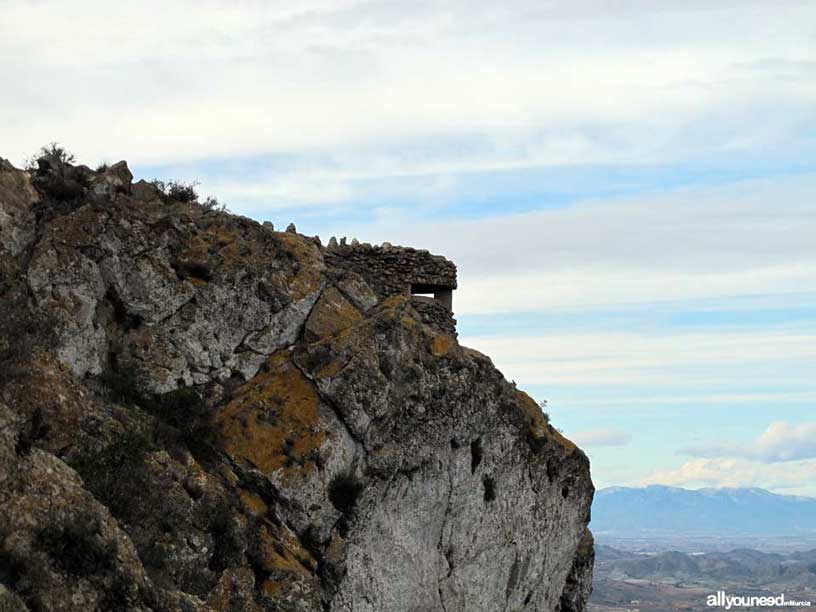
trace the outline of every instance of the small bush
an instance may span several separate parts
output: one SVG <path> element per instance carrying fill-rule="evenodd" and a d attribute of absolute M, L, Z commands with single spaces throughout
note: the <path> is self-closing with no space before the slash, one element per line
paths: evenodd
<path fill-rule="evenodd" d="M 202 204 L 201 202 L 201 207 L 208 212 L 228 212 L 226 204 L 220 202 L 216 197 L 208 196 Z"/>
<path fill-rule="evenodd" d="M 151 183 L 162 193 L 166 202 L 191 203 L 197 204 L 206 212 L 229 212 L 226 204 L 222 203 L 216 198 L 212 196 L 207 196 L 202 203 L 199 199 L 199 195 L 197 190 L 199 183 L 195 181 L 189 183 L 175 180 L 169 181 L 163 181 L 155 178 Z"/>
<path fill-rule="evenodd" d="M 45 146 L 41 147 L 39 151 L 26 160 L 24 168 L 30 172 L 38 170 L 38 160 L 44 157 L 53 159 L 61 164 L 72 164 L 76 162 L 76 157 L 64 147 L 55 142 L 52 142 Z"/>
<path fill-rule="evenodd" d="M 344 514 L 348 514 L 352 512 L 363 489 L 363 485 L 352 473 L 347 473 L 336 476 L 332 481 L 329 488 L 329 497 L 332 504 L 337 510 Z"/>
<path fill-rule="evenodd" d="M 156 179 L 151 183 L 162 192 L 167 200 L 184 203 L 193 203 L 198 201 L 197 182 L 186 183 L 182 181 L 164 181 Z"/>
<path fill-rule="evenodd" d="M 539 402 L 539 406 L 542 412 L 542 414 L 547 424 L 551 423 L 550 422 L 550 415 L 548 411 L 547 412 L 548 406 L 548 400 L 542 400 Z"/>

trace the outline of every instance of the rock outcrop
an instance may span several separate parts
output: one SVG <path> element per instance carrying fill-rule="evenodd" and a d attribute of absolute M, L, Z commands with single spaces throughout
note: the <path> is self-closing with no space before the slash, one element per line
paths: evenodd
<path fill-rule="evenodd" d="M 411 283 L 454 289 L 455 266 L 421 251 L 320 241 L 217 210 L 133 177 L 124 162 L 94 171 L 50 155 L 26 172 L 0 162 L 0 610 L 84 610 L 415 612 L 581 611 L 590 590 L 593 552 L 587 525 L 593 492 L 587 457 L 548 423 L 535 401 L 504 379 L 487 356 L 459 345 L 449 308 L 411 297 Z"/>

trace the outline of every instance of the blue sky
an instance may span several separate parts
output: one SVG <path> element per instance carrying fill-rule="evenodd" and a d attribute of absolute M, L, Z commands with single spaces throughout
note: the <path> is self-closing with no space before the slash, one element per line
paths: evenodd
<path fill-rule="evenodd" d="M 57 139 L 89 164 L 126 158 L 137 177 L 198 180 L 203 193 L 217 195 L 235 212 L 284 226 L 292 220 L 303 233 L 418 246 L 446 255 L 459 265 L 460 287 L 454 299 L 462 342 L 488 353 L 507 376 L 538 399 L 547 399 L 554 422 L 589 452 L 596 485 L 763 486 L 780 492 L 816 495 L 816 42 L 816 5 L 809 1 L 721 0 L 603 2 L 599 1 L 419 2 L 324 0 L 293 2 L 141 2 L 117 16 L 102 2 L 1 2 L 0 49 L 6 61 L 0 80 L 1 155 L 19 163 L 42 144 Z"/>

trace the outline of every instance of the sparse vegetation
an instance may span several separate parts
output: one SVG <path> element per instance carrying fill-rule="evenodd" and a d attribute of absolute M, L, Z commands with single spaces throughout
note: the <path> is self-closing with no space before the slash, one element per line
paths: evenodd
<path fill-rule="evenodd" d="M 542 414 L 548 425 L 550 422 L 550 415 L 548 411 L 548 400 L 539 400 L 539 407 L 541 408 Z"/>
<path fill-rule="evenodd" d="M 52 142 L 45 146 L 41 147 L 39 151 L 26 160 L 24 168 L 29 172 L 36 171 L 38 167 L 37 161 L 45 156 L 51 158 L 62 164 L 72 164 L 76 162 L 75 155 L 56 142 Z"/>
<path fill-rule="evenodd" d="M 210 196 L 206 197 L 203 202 L 199 200 L 198 187 L 199 183 L 197 181 L 189 182 L 180 181 L 176 180 L 166 181 L 155 179 L 151 183 L 163 194 L 166 202 L 189 203 L 194 203 L 198 205 L 207 212 L 227 212 L 227 206 L 214 197 Z"/>
<path fill-rule="evenodd" d="M 193 203 L 198 201 L 198 195 L 197 191 L 198 183 L 194 181 L 189 183 L 175 180 L 169 181 L 165 181 L 154 179 L 151 183 L 162 192 L 168 200 L 183 203 Z"/>
<path fill-rule="evenodd" d="M 217 198 L 210 196 L 209 195 L 201 205 L 206 211 L 219 212 L 228 212 L 226 204 L 220 202 Z"/>

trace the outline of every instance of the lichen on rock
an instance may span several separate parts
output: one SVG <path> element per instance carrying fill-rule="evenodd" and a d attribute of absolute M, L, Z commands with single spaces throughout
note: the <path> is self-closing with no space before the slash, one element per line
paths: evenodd
<path fill-rule="evenodd" d="M 22 172 L 0 159 L 0 308 L 24 310 L 37 325 L 1 327 L 0 361 L 0 608 L 71 611 L 148 610 L 188 611 L 459 612 L 510 610 L 581 612 L 591 589 L 592 539 L 587 527 L 593 490 L 586 455 L 551 426 L 534 400 L 504 379 L 485 355 L 459 345 L 449 305 L 410 294 L 456 288 L 456 267 L 443 258 L 413 249 L 319 240 L 171 197 L 156 186 L 133 178 L 124 161 L 96 171 L 51 157 Z"/>

